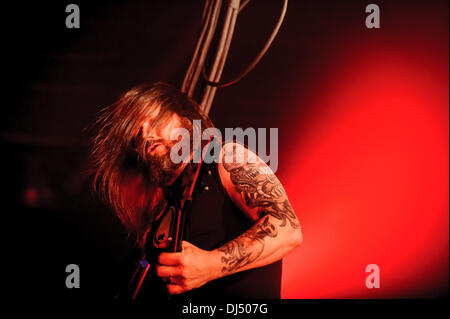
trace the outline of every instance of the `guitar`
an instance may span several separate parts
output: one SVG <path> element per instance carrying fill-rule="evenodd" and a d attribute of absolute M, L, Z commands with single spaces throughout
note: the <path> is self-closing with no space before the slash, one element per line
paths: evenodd
<path fill-rule="evenodd" d="M 182 252 L 182 242 L 186 226 L 186 213 L 192 200 L 192 196 L 206 154 L 210 153 L 210 148 L 212 144 L 213 137 L 212 135 L 206 145 L 207 151 L 203 154 L 201 162 L 197 164 L 188 164 L 183 171 L 172 184 L 169 189 L 167 197 L 167 202 L 160 214 L 156 215 L 150 229 L 144 237 L 144 248 L 138 261 L 135 266 L 135 269 L 127 286 L 116 294 L 116 298 L 136 299 L 145 280 L 156 286 L 159 294 L 163 294 L 168 299 L 170 298 L 164 283 L 156 275 L 155 266 L 158 260 L 158 257 L 161 252 Z"/>

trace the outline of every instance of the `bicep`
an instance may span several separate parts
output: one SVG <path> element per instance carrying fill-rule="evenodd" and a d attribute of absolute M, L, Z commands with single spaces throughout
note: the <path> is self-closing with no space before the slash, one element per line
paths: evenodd
<path fill-rule="evenodd" d="M 268 214 L 281 221 L 281 226 L 285 226 L 288 222 L 295 228 L 299 225 L 296 217 L 288 200 L 286 193 L 278 179 L 267 164 L 262 161 L 257 155 L 240 144 L 232 143 L 228 143 L 222 148 L 221 159 L 221 163 L 219 163 L 219 173 L 224 187 L 236 205 L 254 221 Z"/>

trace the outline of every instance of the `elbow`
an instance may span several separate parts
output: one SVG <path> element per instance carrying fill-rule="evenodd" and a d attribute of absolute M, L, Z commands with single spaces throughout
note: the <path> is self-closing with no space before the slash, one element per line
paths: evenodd
<path fill-rule="evenodd" d="M 296 239 L 297 246 L 300 246 L 303 242 L 303 235 L 301 229 L 302 228 L 298 228 L 297 230 L 296 228 L 296 233 L 297 241 Z"/>
<path fill-rule="evenodd" d="M 294 249 L 301 245 L 303 241 L 303 235 L 300 227 L 296 229 L 293 228 L 291 234 L 291 244 L 293 248 Z"/>

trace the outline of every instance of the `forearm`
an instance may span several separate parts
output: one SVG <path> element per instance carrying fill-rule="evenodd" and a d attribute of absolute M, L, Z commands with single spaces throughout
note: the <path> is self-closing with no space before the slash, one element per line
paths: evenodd
<path fill-rule="evenodd" d="M 289 224 L 280 215 L 267 213 L 250 228 L 240 236 L 230 241 L 221 247 L 212 251 L 203 250 L 185 241 L 182 242 L 183 247 L 182 252 L 174 253 L 160 253 L 156 267 L 157 275 L 165 281 L 170 278 L 167 288 L 170 294 L 177 294 L 203 286 L 207 282 L 238 272 L 267 265 L 280 259 L 300 244 L 302 240 L 300 225 L 297 220 L 290 220 Z"/>
<path fill-rule="evenodd" d="M 250 269 L 264 266 L 279 260 L 298 246 L 302 240 L 302 236 L 299 224 L 291 224 L 287 225 L 274 216 L 268 214 L 260 219 L 248 230 L 238 237 L 230 241 L 221 247 L 211 252 L 211 258 L 213 259 L 214 271 L 217 278 L 229 275 L 238 272 Z"/>

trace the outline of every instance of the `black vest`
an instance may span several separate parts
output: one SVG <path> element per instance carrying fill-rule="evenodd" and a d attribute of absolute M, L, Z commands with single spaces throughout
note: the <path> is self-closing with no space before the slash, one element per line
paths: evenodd
<path fill-rule="evenodd" d="M 193 200 L 187 211 L 188 216 L 184 240 L 202 249 L 210 251 L 220 247 L 243 233 L 255 223 L 236 207 L 222 185 L 216 163 L 208 164 L 203 163 L 193 196 Z M 280 299 L 282 260 L 262 267 L 239 272 L 210 282 L 199 288 L 171 297 L 176 300 L 193 299 L 209 299 L 228 298 L 251 299 Z M 153 283 L 148 282 L 143 284 L 139 294 L 141 298 L 147 297 L 157 298 Z"/>

